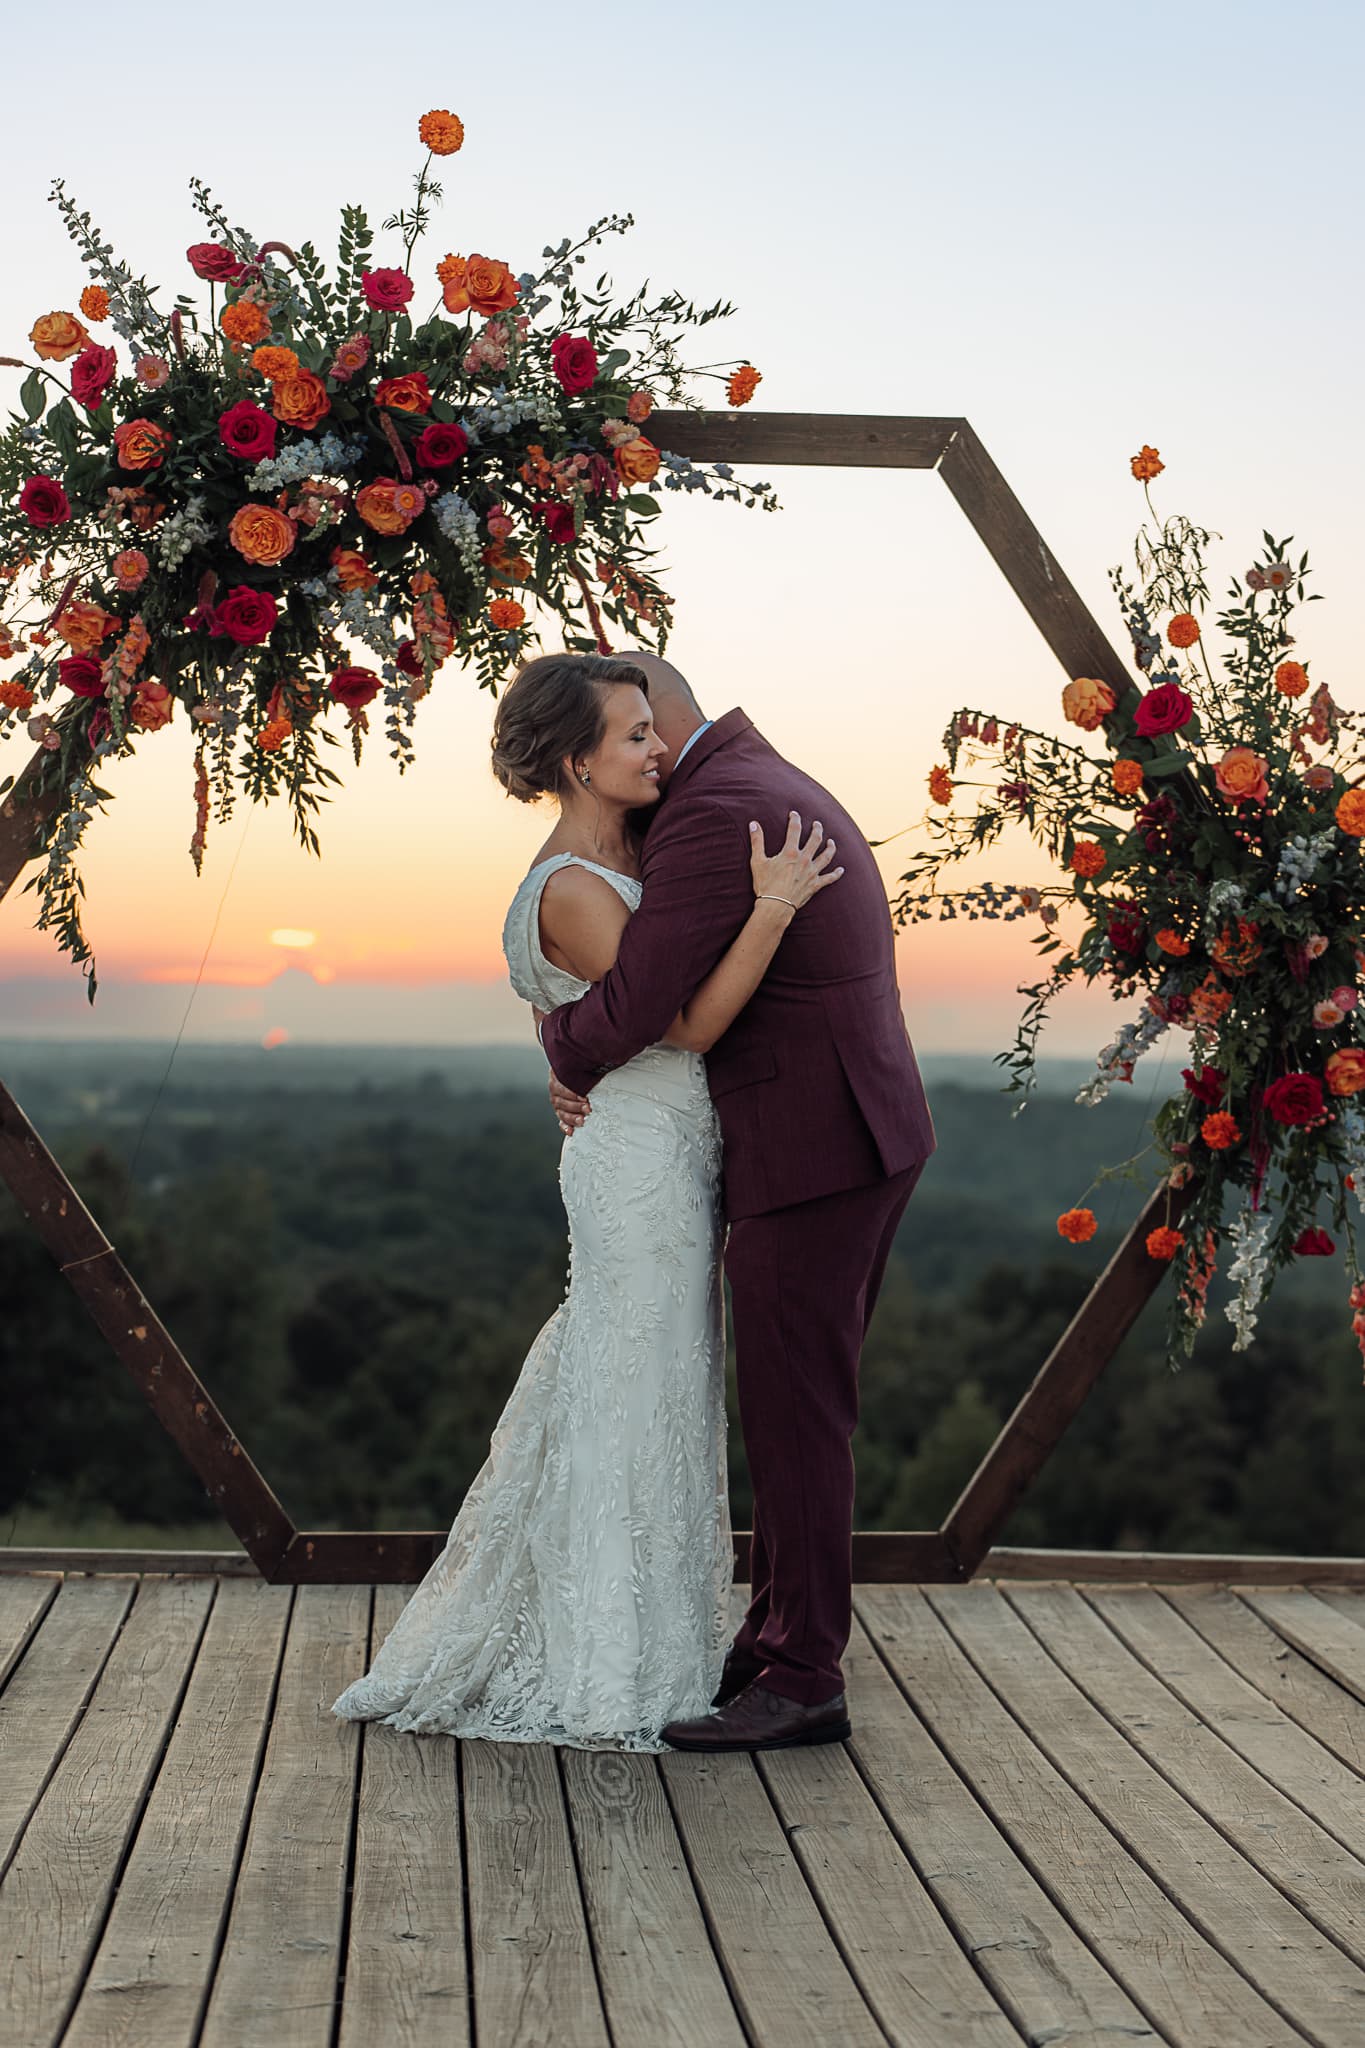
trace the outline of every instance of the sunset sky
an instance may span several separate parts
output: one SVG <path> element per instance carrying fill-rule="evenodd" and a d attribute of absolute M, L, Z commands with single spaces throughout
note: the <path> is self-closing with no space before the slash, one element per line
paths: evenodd
<path fill-rule="evenodd" d="M 85 278 L 44 195 L 61 174 L 124 258 L 172 295 L 192 285 L 182 251 L 202 234 L 185 189 L 193 172 L 261 236 L 333 246 L 338 204 L 361 198 L 377 221 L 403 201 L 420 158 L 415 121 L 432 104 L 463 115 L 468 142 L 446 166 L 446 200 L 417 263 L 473 248 L 529 268 L 546 244 L 615 209 L 638 223 L 608 259 L 620 287 L 650 279 L 740 310 L 694 345 L 697 359 L 750 357 L 764 373 L 754 410 L 966 414 L 1112 639 L 1120 638 L 1104 572 L 1127 553 L 1144 508 L 1127 459 L 1146 440 L 1167 460 L 1156 501 L 1218 530 L 1213 589 L 1249 562 L 1264 527 L 1309 548 L 1319 590 L 1300 650 L 1346 704 L 1361 699 L 1354 595 L 1362 556 L 1358 108 L 1362 18 L 1339 4 L 961 5 L 731 6 L 453 9 L 413 0 L 397 20 L 340 0 L 319 15 L 246 4 L 142 29 L 134 52 L 107 7 L 65 5 L 60 92 L 11 89 L 0 146 L 7 214 L 0 353 L 22 355 L 36 315 L 74 304 Z M 87 919 L 102 977 L 95 1010 L 16 887 L 0 910 L 0 1033 L 172 1035 L 208 949 L 187 1035 L 467 1042 L 522 1035 L 528 1020 L 504 984 L 501 914 L 552 820 L 505 800 L 487 770 L 491 699 L 449 664 L 418 714 L 418 767 L 400 778 L 379 737 L 359 770 L 336 749 L 346 786 L 323 816 L 321 862 L 299 851 L 282 806 L 211 828 L 203 879 L 192 870 L 191 738 L 182 716 L 107 775 L 117 799 L 88 836 Z M 937 477 L 923 473 L 772 470 L 784 509 L 774 516 L 668 496 L 657 530 L 678 615 L 670 651 L 714 714 L 741 703 L 771 740 L 841 795 L 899 875 L 948 718 L 961 703 L 1056 725 L 1062 675 Z M 1024 924 L 917 926 L 902 943 L 903 984 L 913 1037 L 927 1051 L 1005 1044 L 1035 962 Z M 1112 1031 L 1113 1006 L 1096 996 L 1063 1009 L 1047 1048 L 1086 1052 Z M 994 866 L 1001 882 L 1046 879 L 1026 844 Z M 28 758 L 28 739 L 0 748 L 0 778 Z"/>

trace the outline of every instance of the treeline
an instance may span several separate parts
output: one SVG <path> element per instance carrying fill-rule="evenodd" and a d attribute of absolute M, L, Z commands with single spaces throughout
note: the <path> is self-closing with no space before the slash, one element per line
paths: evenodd
<path fill-rule="evenodd" d="M 387 1081 L 321 1061 L 277 1086 L 252 1065 L 217 1064 L 200 1051 L 158 1096 L 154 1069 L 85 1053 L 78 1072 L 46 1066 L 27 1075 L 26 1102 L 95 1214 L 297 1522 L 312 1526 L 449 1526 L 535 1333 L 563 1296 L 567 1254 L 556 1172 L 559 1139 L 541 1092 L 493 1068 L 473 1087 L 413 1061 Z M 941 1518 L 1135 1212 L 1138 1192 L 1110 1182 L 1094 1198 L 1102 1233 L 1079 1251 L 1057 1239 L 1054 1216 L 1082 1194 L 1095 1166 L 1140 1145 L 1149 1102 L 1133 1095 L 1087 1114 L 1063 1095 L 1043 1096 L 1012 1120 L 1007 1097 L 929 1077 L 940 1147 L 907 1213 L 863 1363 L 858 1518 L 864 1528 L 925 1527 Z M 1252 1351 L 1235 1356 L 1219 1296 L 1193 1361 L 1174 1373 L 1163 1356 L 1164 1293 L 1148 1309 L 1006 1533 L 1012 1543 L 1332 1553 L 1365 1551 L 1365 1390 L 1336 1263 L 1310 1262 L 1275 1299 Z M 26 1505 L 170 1524 L 217 1517 L 8 1198 L 0 1192 L 0 1515 Z M 735 1521 L 747 1519 L 749 1499 L 738 1425 L 731 1432 Z"/>

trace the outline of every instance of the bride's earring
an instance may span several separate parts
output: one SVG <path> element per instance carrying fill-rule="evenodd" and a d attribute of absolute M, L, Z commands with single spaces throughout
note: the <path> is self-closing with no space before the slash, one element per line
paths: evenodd
<path fill-rule="evenodd" d="M 579 774 L 579 778 L 583 787 L 588 788 L 591 784 L 591 778 L 589 772 L 585 769 L 580 769 Z"/>

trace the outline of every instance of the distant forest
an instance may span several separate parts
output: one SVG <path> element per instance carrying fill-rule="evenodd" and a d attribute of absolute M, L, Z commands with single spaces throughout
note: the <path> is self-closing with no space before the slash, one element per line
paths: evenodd
<path fill-rule="evenodd" d="M 449 1526 L 535 1333 L 563 1297 L 566 1231 L 556 1177 L 560 1144 L 532 1052 L 369 1052 L 183 1047 L 165 1081 L 166 1048 L 0 1045 L 2 1073 L 297 1523 L 316 1527 Z M 1154 1099 L 1136 1087 L 1087 1112 L 1054 1086 L 1015 1118 L 987 1063 L 924 1063 L 940 1145 L 907 1212 L 864 1359 L 858 1453 L 860 1527 L 917 1528 L 939 1521 L 1138 1209 L 1139 1190 L 1111 1181 L 1092 1198 L 1102 1229 L 1087 1247 L 1063 1245 L 1054 1218 L 1081 1195 L 1095 1166 L 1137 1149 Z M 1234 1355 L 1219 1293 L 1193 1361 L 1174 1372 L 1164 1358 L 1164 1289 L 1146 1312 L 1005 1535 L 1012 1544 L 1354 1554 L 1365 1553 L 1365 1389 L 1337 1262 L 1308 1261 L 1279 1288 L 1251 1351 Z M 0 1540 L 15 1541 L 24 1513 L 202 1530 L 206 1547 L 234 1541 L 0 1188 Z M 738 1422 L 731 1423 L 733 1515 L 746 1523 L 750 1501 Z"/>

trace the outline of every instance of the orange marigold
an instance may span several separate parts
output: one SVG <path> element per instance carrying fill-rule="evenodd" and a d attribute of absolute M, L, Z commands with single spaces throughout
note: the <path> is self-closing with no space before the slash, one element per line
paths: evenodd
<path fill-rule="evenodd" d="M 293 377 L 299 373 L 300 363 L 296 351 L 280 345 L 267 344 L 256 348 L 251 357 L 252 367 L 268 382 Z"/>
<path fill-rule="evenodd" d="M 1191 992 L 1189 999 L 1190 1013 L 1198 1023 L 1213 1025 L 1219 1023 L 1233 1002 L 1231 991 L 1222 988 L 1215 972 L 1211 970 L 1200 987 Z"/>
<path fill-rule="evenodd" d="M 35 700 L 34 692 L 18 681 L 0 681 L 0 708 L 27 714 Z"/>
<path fill-rule="evenodd" d="M 1148 1233 L 1145 1240 L 1146 1250 L 1152 1258 L 1161 1261 L 1168 1261 L 1173 1258 L 1185 1241 L 1183 1233 L 1171 1227 L 1161 1226 Z"/>
<path fill-rule="evenodd" d="M 1138 454 L 1131 458 L 1130 467 L 1135 479 L 1145 482 L 1152 480 L 1164 470 L 1165 465 L 1161 460 L 1157 449 L 1144 443 Z"/>
<path fill-rule="evenodd" d="M 1093 1211 L 1086 1207 L 1076 1207 L 1063 1212 L 1057 1219 L 1058 1233 L 1070 1242 L 1078 1244 L 1089 1240 L 1095 1235 L 1097 1226 Z"/>
<path fill-rule="evenodd" d="M 1134 795 L 1141 789 L 1144 777 L 1143 766 L 1139 761 L 1124 757 L 1114 761 L 1111 767 L 1111 779 L 1116 793 L 1122 796 Z"/>
<path fill-rule="evenodd" d="M 928 786 L 931 797 L 934 802 L 945 805 L 952 801 L 953 785 L 952 779 L 946 767 L 940 765 L 933 768 L 928 776 Z"/>
<path fill-rule="evenodd" d="M 1365 837 L 1365 789 L 1353 788 L 1346 791 L 1337 803 L 1334 815 L 1338 827 L 1349 836 L 1358 838 Z"/>
<path fill-rule="evenodd" d="M 514 599 L 500 598 L 492 601 L 488 608 L 488 616 L 493 626 L 500 631 L 509 631 L 518 629 L 524 624 L 526 616 L 523 606 Z"/>
<path fill-rule="evenodd" d="M 256 736 L 255 745 L 261 752 L 277 752 L 294 729 L 289 718 L 282 715 L 270 720 Z"/>
<path fill-rule="evenodd" d="M 1274 683 L 1281 693 L 1291 698 L 1296 698 L 1304 694 L 1310 685 L 1306 667 L 1297 661 L 1285 660 L 1274 671 Z"/>
<path fill-rule="evenodd" d="M 1173 617 L 1167 629 L 1167 637 L 1170 644 L 1177 649 L 1184 649 L 1193 645 L 1200 638 L 1200 629 L 1199 622 L 1191 612 L 1180 612 Z"/>
<path fill-rule="evenodd" d="M 461 148 L 465 134 L 464 125 L 460 118 L 446 110 L 433 110 L 424 114 L 419 121 L 419 139 L 434 155 L 443 156 L 455 153 Z"/>
<path fill-rule="evenodd" d="M 1191 950 L 1189 942 L 1178 934 L 1173 928 L 1162 928 L 1155 933 L 1155 942 L 1162 951 L 1175 958 L 1185 957 Z"/>
<path fill-rule="evenodd" d="M 224 306 L 219 317 L 219 326 L 224 336 L 236 346 L 244 347 L 261 341 L 269 330 L 269 321 L 264 309 L 253 300 L 241 299 Z"/>
<path fill-rule="evenodd" d="M 1241 1138 L 1240 1128 L 1232 1114 L 1226 1111 L 1215 1111 L 1205 1118 L 1200 1126 L 1202 1139 L 1213 1150 L 1229 1149 L 1239 1143 Z"/>
<path fill-rule="evenodd" d="M 99 323 L 108 318 L 110 303 L 107 291 L 99 285 L 89 285 L 80 294 L 79 305 L 81 313 L 92 322 Z"/>
<path fill-rule="evenodd" d="M 732 374 L 727 383 L 727 396 L 730 406 L 741 407 L 751 399 L 761 379 L 761 373 L 752 366 L 746 364 Z"/>
<path fill-rule="evenodd" d="M 1080 840 L 1076 843 L 1069 864 L 1072 871 L 1083 878 L 1093 878 L 1103 872 L 1107 864 L 1107 857 L 1102 847 L 1095 841 Z"/>

